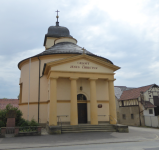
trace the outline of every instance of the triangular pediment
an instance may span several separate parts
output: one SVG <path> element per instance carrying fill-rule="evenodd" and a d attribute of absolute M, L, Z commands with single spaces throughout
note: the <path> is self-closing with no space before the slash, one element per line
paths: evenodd
<path fill-rule="evenodd" d="M 47 74 L 49 70 L 54 71 L 61 71 L 78 72 L 83 72 L 106 73 L 112 73 L 120 68 L 120 67 L 114 65 L 109 63 L 93 57 L 86 55 L 78 55 L 80 56 L 75 56 L 59 60 L 47 63 L 47 65 L 46 63 L 43 71 L 45 75 L 46 74 Z"/>

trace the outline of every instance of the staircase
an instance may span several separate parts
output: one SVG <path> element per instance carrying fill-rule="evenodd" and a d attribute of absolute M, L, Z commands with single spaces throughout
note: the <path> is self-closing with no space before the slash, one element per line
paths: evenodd
<path fill-rule="evenodd" d="M 101 124 L 97 125 L 85 124 L 80 124 L 78 125 L 63 125 L 62 128 L 62 133 L 70 133 L 85 132 L 116 132 L 116 130 L 113 125 L 109 124 Z"/>

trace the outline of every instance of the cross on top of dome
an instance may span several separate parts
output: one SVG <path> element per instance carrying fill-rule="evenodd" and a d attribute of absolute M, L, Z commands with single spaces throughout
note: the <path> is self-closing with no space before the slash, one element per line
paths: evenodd
<path fill-rule="evenodd" d="M 61 12 L 57 10 L 58 11 L 54 11 L 57 12 L 57 16 L 56 17 L 57 19 L 56 26 L 59 26 L 58 17 L 59 19 L 58 12 Z"/>

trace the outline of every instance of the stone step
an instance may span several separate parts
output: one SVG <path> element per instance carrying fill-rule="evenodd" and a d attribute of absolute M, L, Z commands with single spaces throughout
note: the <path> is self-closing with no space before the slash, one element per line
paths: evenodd
<path fill-rule="evenodd" d="M 62 127 L 62 129 L 72 129 L 85 128 L 95 128 L 93 129 L 100 128 L 114 128 L 111 126 L 99 127 L 89 126 L 91 127 L 86 126 L 84 127 Z"/>
<path fill-rule="evenodd" d="M 76 130 L 74 131 L 62 131 L 62 133 L 75 133 L 88 132 L 116 132 L 116 130 L 82 130 L 78 131 Z"/>
<path fill-rule="evenodd" d="M 109 127 L 105 128 L 62 128 L 62 130 L 97 130 L 95 129 L 100 130 L 106 130 L 115 129 L 112 127 L 107 128 Z"/>
<path fill-rule="evenodd" d="M 114 125 L 112 125 L 108 123 L 106 124 L 101 124 L 95 125 L 87 124 L 71 125 L 63 125 L 61 130 L 63 134 L 64 133 L 70 133 L 85 132 L 116 132 L 116 131 L 113 126 Z"/>
<path fill-rule="evenodd" d="M 75 126 L 69 125 L 71 126 L 62 126 L 62 128 L 74 128 L 81 127 L 79 128 L 85 127 L 83 128 L 87 127 L 89 128 L 92 127 L 97 128 L 108 127 L 112 127 L 112 125 L 98 126 L 99 125 L 94 126 L 96 125 L 92 125 L 80 126 Z"/>
<path fill-rule="evenodd" d="M 61 130 L 110 130 L 115 128 L 75 128 L 69 129 L 71 128 L 68 129 L 66 128 Z"/>
<path fill-rule="evenodd" d="M 110 124 L 100 124 L 96 125 L 86 124 L 80 124 L 76 125 L 61 125 L 64 126 L 113 126 Z"/>
<path fill-rule="evenodd" d="M 100 128 L 111 127 L 113 126 L 62 126 L 62 128 L 92 128 L 90 127 L 96 128 Z"/>
<path fill-rule="evenodd" d="M 89 129 L 91 130 L 62 130 L 62 132 L 67 132 L 80 131 L 84 131 L 82 132 L 87 131 L 85 132 L 90 131 L 114 131 L 115 132 L 117 130 L 113 129 L 104 129 L 100 130 L 96 129 L 97 130 L 93 130 Z"/>

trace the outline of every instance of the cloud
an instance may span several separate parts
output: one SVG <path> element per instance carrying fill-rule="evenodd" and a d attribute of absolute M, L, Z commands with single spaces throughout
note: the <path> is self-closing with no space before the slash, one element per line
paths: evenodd
<path fill-rule="evenodd" d="M 1 8 L 0 11 L 1 26 L 0 31 L 1 31 L 0 38 L 1 43 L 0 46 L 0 61 L 1 65 L 0 80 L 0 97 L 10 97 L 12 98 L 17 96 L 19 92 L 19 85 L 20 72 L 17 67 L 18 62 L 26 58 L 37 54 L 44 51 L 43 43 L 44 41 L 44 37 L 47 32 L 48 26 L 55 25 L 56 19 L 56 15 L 55 11 L 58 9 L 60 11 L 59 16 L 60 25 L 68 28 L 72 36 L 78 40 L 78 45 L 85 48 L 89 51 L 109 59 L 116 65 L 122 68 L 116 72 L 115 78 L 118 78 L 115 82 L 116 85 L 122 85 L 138 87 L 154 83 L 159 84 L 158 71 L 159 65 L 159 56 L 158 52 L 159 46 L 159 4 L 158 0 L 128 0 L 90 0 L 86 1 L 82 0 L 52 0 L 39 0 L 30 1 L 32 0 L 13 0 L 7 0 L 5 1 L 0 1 Z"/>
<path fill-rule="evenodd" d="M 20 61 L 27 58 L 35 55 L 43 51 L 42 49 L 31 49 L 33 50 L 29 50 L 22 52 L 18 53 L 13 56 L 0 56 L 1 67 L 0 80 L 0 98 L 6 97 L 9 98 L 17 98 L 17 97 L 19 93 L 19 85 L 20 71 L 17 66 Z"/>

